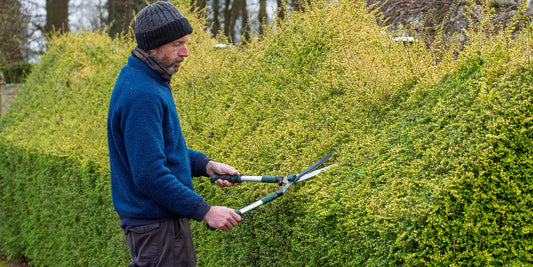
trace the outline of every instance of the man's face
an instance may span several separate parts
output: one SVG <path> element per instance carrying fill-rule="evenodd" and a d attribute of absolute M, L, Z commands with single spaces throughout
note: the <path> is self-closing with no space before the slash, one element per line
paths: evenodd
<path fill-rule="evenodd" d="M 178 71 L 181 64 L 185 59 L 185 57 L 189 57 L 189 52 L 186 44 L 189 39 L 189 34 L 183 37 L 172 42 L 166 44 L 160 47 L 150 50 L 150 52 L 160 60 L 168 69 L 171 73 L 175 73 Z"/>

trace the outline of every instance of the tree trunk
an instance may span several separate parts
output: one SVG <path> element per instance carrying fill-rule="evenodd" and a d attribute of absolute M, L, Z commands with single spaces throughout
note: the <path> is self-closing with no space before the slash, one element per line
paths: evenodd
<path fill-rule="evenodd" d="M 214 36 L 218 34 L 221 29 L 220 17 L 220 13 L 219 8 L 220 10 L 220 5 L 219 0 L 213 0 L 212 3 L 213 15 L 214 17 L 211 26 L 211 34 Z"/>
<path fill-rule="evenodd" d="M 228 37 L 231 43 L 233 40 L 231 29 L 233 28 L 231 24 L 232 10 L 234 10 L 230 8 L 231 4 L 231 0 L 225 0 L 224 15 L 224 35 Z"/>
<path fill-rule="evenodd" d="M 264 27 L 267 22 L 266 21 L 267 17 L 266 4 L 266 0 L 260 0 L 260 6 L 258 15 L 259 25 L 259 34 L 260 36 L 264 34 Z"/>
<path fill-rule="evenodd" d="M 109 33 L 111 37 L 115 37 L 118 33 L 127 33 L 130 27 L 134 28 L 134 19 L 137 13 L 143 8 L 147 5 L 145 0 L 108 0 L 106 5 L 108 12 L 107 24 L 112 26 L 109 29 Z M 155 2 L 154 0 L 150 0 L 149 3 Z"/>
<path fill-rule="evenodd" d="M 250 38 L 250 32 L 248 28 L 248 19 L 247 4 L 246 0 L 238 0 L 240 7 L 236 7 L 239 8 L 241 10 L 240 15 L 242 16 L 241 25 L 241 32 L 242 40 L 240 41 L 248 41 Z"/>
<path fill-rule="evenodd" d="M 68 12 L 69 0 L 46 0 L 46 12 L 47 10 L 46 19 L 46 24 L 45 29 L 47 33 L 54 32 L 54 31 L 67 32 L 69 31 L 68 18 Z"/>
<path fill-rule="evenodd" d="M 278 8 L 277 13 L 278 21 L 280 21 L 284 19 L 287 11 L 286 9 L 287 1 L 281 0 L 277 0 Z"/>

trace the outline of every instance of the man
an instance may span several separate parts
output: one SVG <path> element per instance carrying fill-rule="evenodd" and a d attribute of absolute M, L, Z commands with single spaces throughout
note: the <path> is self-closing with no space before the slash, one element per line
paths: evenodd
<path fill-rule="evenodd" d="M 188 219 L 207 222 L 212 227 L 226 231 L 237 225 L 241 218 L 233 209 L 210 205 L 193 190 L 192 176 L 211 176 L 215 173 L 234 175 L 238 173 L 235 168 L 209 159 L 202 153 L 188 148 L 183 135 L 170 86 L 171 77 L 179 68 L 185 58 L 189 56 L 187 45 L 192 29 L 187 19 L 169 2 L 156 2 L 145 7 L 136 17 L 135 30 L 137 45 L 117 78 L 110 101 L 107 126 L 111 173 L 111 182 L 113 205 L 120 218 L 126 241 L 130 249 L 132 261 L 128 266 L 196 266 L 196 258 Z M 235 185 L 226 181 L 219 180 L 215 183 L 220 186 L 230 186 Z"/>

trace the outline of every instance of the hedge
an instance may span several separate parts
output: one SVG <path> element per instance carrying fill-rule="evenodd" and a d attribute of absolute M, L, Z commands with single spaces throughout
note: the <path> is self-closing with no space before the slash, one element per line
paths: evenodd
<path fill-rule="evenodd" d="M 533 151 L 531 29 L 525 29 L 518 35 L 506 30 L 496 33 L 482 21 L 474 28 L 466 30 L 467 44 L 447 43 L 447 50 L 417 42 L 410 44 L 392 42 L 393 35 L 375 22 L 375 17 L 362 2 L 339 1 L 328 3 L 317 1 L 271 26 L 267 33 L 244 44 L 221 49 L 214 46 L 224 38 L 212 38 L 203 30 L 204 21 L 180 7 L 195 28 L 189 47 L 191 55 L 172 81 L 173 93 L 188 145 L 219 161 L 231 164 L 247 175 L 286 175 L 298 172 L 337 147 L 344 149 L 329 161 L 340 165 L 316 178 L 293 186 L 284 197 L 243 215 L 243 222 L 230 232 L 209 231 L 203 223 L 191 222 L 200 266 L 389 266 L 533 265 L 533 208 L 532 193 Z M 80 33 L 53 37 L 46 53 L 27 79 L 24 88 L 0 123 L 0 250 L 11 258 L 27 257 L 34 266 L 126 265 L 130 257 L 111 203 L 105 125 L 109 97 L 116 77 L 134 44 L 127 36 L 112 40 L 103 33 Z M 240 208 L 276 190 L 276 186 L 250 183 L 230 188 L 216 188 L 205 178 L 194 179 L 196 189 L 211 204 Z"/>

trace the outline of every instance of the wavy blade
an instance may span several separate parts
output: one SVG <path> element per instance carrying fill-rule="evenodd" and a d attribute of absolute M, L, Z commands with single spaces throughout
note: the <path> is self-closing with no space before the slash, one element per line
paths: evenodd
<path fill-rule="evenodd" d="M 340 148 L 330 153 L 309 167 L 308 168 L 297 175 L 298 178 L 296 179 L 297 181 L 302 177 L 304 176 L 323 163 L 333 156 L 333 154 L 334 154 L 340 151 L 343 148 Z"/>
<path fill-rule="evenodd" d="M 332 167 L 337 165 L 338 164 L 333 164 L 328 166 L 314 171 L 310 173 L 304 175 L 299 178 L 295 183 L 297 183 L 302 181 L 313 177 L 324 171 L 325 171 Z"/>

